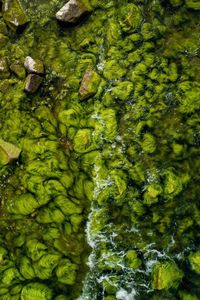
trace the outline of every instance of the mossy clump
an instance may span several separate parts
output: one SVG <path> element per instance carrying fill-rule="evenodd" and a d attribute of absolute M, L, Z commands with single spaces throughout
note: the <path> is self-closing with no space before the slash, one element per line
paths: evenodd
<path fill-rule="evenodd" d="M 165 262 L 163 263 L 156 263 L 153 269 L 153 271 L 152 288 L 156 290 L 168 289 L 172 288 L 176 288 L 182 280 L 183 274 L 182 270 L 179 269 L 175 263 L 171 262 Z"/>

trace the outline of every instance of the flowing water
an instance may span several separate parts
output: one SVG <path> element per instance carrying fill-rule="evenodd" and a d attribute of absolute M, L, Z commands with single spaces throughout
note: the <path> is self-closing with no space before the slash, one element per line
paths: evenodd
<path fill-rule="evenodd" d="M 200 165 L 200 5 L 199 0 L 127 0 L 83 1 L 85 5 L 90 6 L 90 14 L 78 24 L 71 26 L 58 22 L 55 17 L 56 13 L 67 1 L 23 0 L 22 4 L 29 19 L 28 25 L 19 32 L 13 32 L 0 13 L 0 300 L 104 300 L 200 300 L 200 207 L 199 203 Z M 45 67 L 45 73 L 41 87 L 32 94 L 24 91 L 24 85 L 27 75 L 23 66 L 26 56 L 41 60 Z M 17 160 L 6 162 L 2 139 L 20 148 L 21 154 Z M 80 88 L 86 78 L 89 73 L 88 94 L 82 98 Z M 1 58 L 7 60 L 8 70 L 1 72 Z M 22 68 L 17 72 L 13 66 L 17 63 Z"/>

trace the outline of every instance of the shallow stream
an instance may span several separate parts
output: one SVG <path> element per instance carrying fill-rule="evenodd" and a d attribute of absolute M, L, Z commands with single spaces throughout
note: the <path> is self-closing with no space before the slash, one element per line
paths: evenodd
<path fill-rule="evenodd" d="M 4 5 L 15 6 L 18 0 L 0 0 L 0 63 L 0 300 L 151 300 L 200 300 L 200 172 L 200 0 L 81 0 L 90 13 L 74 26 L 56 21 L 56 12 L 67 2 L 62 0 L 21 0 L 22 7 L 28 19 L 28 24 L 16 30 L 6 17 L 2 9 Z M 25 90 L 28 71 L 23 67 L 27 55 L 44 63 L 45 72 L 39 88 L 32 93 Z M 2 140 L 19 148 L 21 154 L 15 159 L 11 159 Z"/>

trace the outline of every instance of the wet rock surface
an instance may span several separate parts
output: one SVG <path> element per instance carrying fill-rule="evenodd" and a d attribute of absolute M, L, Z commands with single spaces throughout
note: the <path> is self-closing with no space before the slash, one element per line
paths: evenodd
<path fill-rule="evenodd" d="M 95 94 L 97 92 L 100 81 L 101 80 L 99 75 L 98 75 L 96 71 L 90 68 L 88 68 L 85 72 L 82 80 L 81 83 L 80 87 L 79 92 L 80 95 L 82 100 L 86 99 L 90 97 Z"/>
<path fill-rule="evenodd" d="M 75 24 L 76 23 L 84 16 L 88 13 L 89 13 L 89 9 L 82 1 L 78 0 L 69 0 L 56 14 L 57 21 L 58 20 L 63 22 Z"/>
<path fill-rule="evenodd" d="M 9 71 L 5 78 L 0 78 L 0 139 L 10 143 L 22 150 L 19 158 L 11 161 L 5 146 L 0 148 L 0 300 L 40 299 L 45 300 L 170 300 L 199 300 L 200 290 L 199 240 L 200 212 L 199 205 L 200 127 L 199 122 L 200 100 L 199 68 L 200 30 L 198 9 L 189 8 L 185 1 L 173 0 L 142 1 L 138 0 L 83 0 L 83 4 L 92 6 L 93 13 L 77 26 L 65 26 L 56 20 L 55 13 L 67 0 L 20 0 L 31 21 L 21 34 L 5 28 L 5 21 L 1 18 L 3 25 L 1 34 L 8 39 L 0 48 L 0 58 L 6 58 Z M 28 55 L 35 61 L 39 59 L 45 66 L 45 76 L 24 68 L 24 61 Z M 28 88 L 32 93 L 23 89 L 28 75 Z M 43 77 L 44 81 L 41 87 L 37 85 Z"/>
<path fill-rule="evenodd" d="M 21 149 L 16 146 L 1 139 L 0 140 L 0 165 L 5 165 L 13 161 L 18 159 L 21 152 Z"/>
<path fill-rule="evenodd" d="M 10 69 L 13 73 L 14 72 L 15 75 L 21 79 L 25 78 L 26 74 L 25 69 L 21 61 L 19 60 L 18 60 L 14 62 L 10 65 Z"/>
<path fill-rule="evenodd" d="M 36 74 L 29 74 L 26 79 L 25 82 L 25 88 L 24 86 L 25 91 L 30 93 L 34 93 L 38 90 L 40 86 L 43 81 L 43 78 L 40 76 Z"/>

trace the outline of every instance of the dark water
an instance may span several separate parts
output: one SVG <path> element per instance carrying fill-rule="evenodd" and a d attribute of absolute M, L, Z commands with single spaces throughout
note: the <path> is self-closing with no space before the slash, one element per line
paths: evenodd
<path fill-rule="evenodd" d="M 7 75 L 0 77 L 0 138 L 17 146 L 22 150 L 18 160 L 8 164 L 1 164 L 0 173 L 0 300 L 46 300 L 50 299 L 63 300 L 69 299 L 90 300 L 162 300 L 200 300 L 200 251 L 199 242 L 200 208 L 199 204 L 200 130 L 199 116 L 200 106 L 200 3 L 194 0 L 148 1 L 90 1 L 91 14 L 78 25 L 71 27 L 64 26 L 56 21 L 55 14 L 66 1 L 24 1 L 23 5 L 30 19 L 30 24 L 19 34 L 0 26 L 0 58 L 6 57 L 10 69 Z M 19 60 L 23 64 L 26 56 L 42 60 L 45 66 L 45 78 L 37 93 L 29 94 L 24 91 L 25 75 L 20 78 L 12 70 L 11 64 Z M 80 87 L 86 70 L 93 70 L 92 94 L 84 99 L 80 96 Z M 0 24 L 5 23 L 0 15 Z"/>

